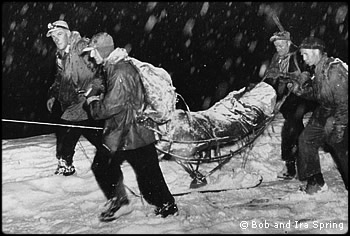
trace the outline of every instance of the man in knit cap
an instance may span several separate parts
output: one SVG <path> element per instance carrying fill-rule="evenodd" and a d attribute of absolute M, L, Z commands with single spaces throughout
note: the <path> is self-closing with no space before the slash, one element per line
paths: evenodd
<path fill-rule="evenodd" d="M 279 178 L 288 180 L 296 177 L 296 166 L 295 164 L 298 153 L 298 138 L 304 128 L 303 119 L 304 115 L 308 112 L 313 111 L 316 105 L 314 102 L 306 100 L 293 94 L 289 94 L 280 109 L 280 111 L 285 119 L 282 129 L 282 137 L 281 148 L 282 160 L 285 161 L 285 168 L 278 176 Z M 293 73 L 299 73 L 307 69 L 304 64 L 301 57 L 297 52 L 297 47 L 292 43 L 289 31 L 282 31 L 274 33 L 270 40 L 275 45 L 276 51 L 265 73 L 266 82 L 273 86 L 277 93 L 277 102 L 281 101 L 283 97 L 287 95 L 289 91 L 288 90 L 286 80 L 288 78 L 288 74 Z"/>
<path fill-rule="evenodd" d="M 130 61 L 124 60 L 128 54 L 125 49 L 118 48 L 114 50 L 114 45 L 112 37 L 106 33 L 100 33 L 92 37 L 88 47 L 82 50 L 89 53 L 90 55 L 101 68 L 103 77 L 95 79 L 86 94 L 88 104 L 92 117 L 98 120 L 105 119 L 103 135 L 104 153 L 97 152 L 92 165 L 93 172 L 99 185 L 107 199 L 106 209 L 100 214 L 100 221 L 111 221 L 116 219 L 121 216 L 130 212 L 130 206 L 123 182 L 123 174 L 120 166 L 125 161 L 129 162 L 135 172 L 140 191 L 146 201 L 156 207 L 155 214 L 164 217 L 171 215 L 177 214 L 178 210 L 175 200 L 168 188 L 159 165 L 157 152 L 155 146 L 156 139 L 154 132 L 141 124 L 137 120 L 137 115 L 145 104 L 145 96 L 140 76 L 137 70 Z M 106 92 L 102 97 L 100 94 L 104 89 Z M 113 60 L 112 61 L 110 55 L 113 50 Z M 109 158 L 105 157 L 109 154 Z"/>
<path fill-rule="evenodd" d="M 348 190 L 348 70 L 347 65 L 338 58 L 328 57 L 324 51 L 325 45 L 322 40 L 314 37 L 309 37 L 304 39 L 300 46 L 300 51 L 306 64 L 315 66 L 315 72 L 314 76 L 310 78 L 311 83 L 303 84 L 294 83 L 292 91 L 299 96 L 315 101 L 319 104 L 299 138 L 299 153 L 297 161 L 297 165 L 299 180 L 307 180 L 307 184 L 300 189 L 310 195 L 327 189 L 327 185 L 324 180 L 321 170 L 319 155 L 319 148 L 327 144 L 331 149 L 331 154 L 338 167 L 346 188 Z"/>

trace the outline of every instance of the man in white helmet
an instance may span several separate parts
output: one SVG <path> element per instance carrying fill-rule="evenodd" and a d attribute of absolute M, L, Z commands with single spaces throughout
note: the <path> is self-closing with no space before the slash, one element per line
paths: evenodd
<path fill-rule="evenodd" d="M 61 20 L 48 24 L 48 31 L 46 36 L 52 38 L 57 47 L 56 58 L 57 73 L 53 84 L 49 90 L 49 98 L 47 102 L 47 109 L 52 113 L 58 110 L 59 117 L 57 121 L 62 124 L 94 127 L 99 126 L 101 122 L 97 122 L 89 117 L 87 111 L 83 109 L 85 98 L 81 92 L 91 80 L 95 74 L 95 69 L 92 63 L 88 63 L 88 55 L 81 55 L 81 50 L 87 46 L 89 39 L 81 37 L 79 32 L 70 30 L 67 23 Z M 56 133 L 57 138 L 56 155 L 58 162 L 58 166 L 54 174 L 68 176 L 75 173 L 75 168 L 72 163 L 76 145 L 81 135 L 83 135 L 98 149 L 101 145 L 101 130 L 83 128 L 59 127 Z"/>

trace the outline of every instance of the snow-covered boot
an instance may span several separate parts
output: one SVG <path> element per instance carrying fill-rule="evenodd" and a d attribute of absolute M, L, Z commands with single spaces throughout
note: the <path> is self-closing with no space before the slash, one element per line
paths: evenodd
<path fill-rule="evenodd" d="M 290 180 L 293 179 L 296 175 L 296 170 L 295 161 L 286 161 L 284 170 L 278 175 L 278 179 L 279 178 L 286 180 Z"/>
<path fill-rule="evenodd" d="M 105 222 L 107 222 L 115 220 L 124 215 L 131 213 L 133 209 L 132 208 L 129 203 L 129 200 L 125 197 L 121 199 L 117 197 L 112 197 L 114 198 L 109 199 L 105 205 L 106 209 L 103 211 L 99 217 L 100 221 Z"/>
<path fill-rule="evenodd" d="M 312 195 L 316 193 L 319 193 L 324 192 L 328 190 L 328 187 L 323 178 L 322 172 L 307 178 L 307 185 L 303 187 L 300 188 L 300 192 L 301 191 L 307 194 Z"/>
<path fill-rule="evenodd" d="M 178 209 L 176 204 L 174 203 L 168 203 L 164 204 L 162 205 L 164 206 L 158 207 L 155 210 L 155 214 L 158 215 L 162 215 L 160 216 L 164 218 L 167 217 L 169 215 L 177 215 Z"/>
<path fill-rule="evenodd" d="M 75 167 L 72 165 L 67 165 L 67 162 L 61 158 L 59 159 L 58 160 L 58 164 L 57 168 L 55 172 L 56 175 L 60 175 L 69 176 L 74 174 L 75 172 Z"/>

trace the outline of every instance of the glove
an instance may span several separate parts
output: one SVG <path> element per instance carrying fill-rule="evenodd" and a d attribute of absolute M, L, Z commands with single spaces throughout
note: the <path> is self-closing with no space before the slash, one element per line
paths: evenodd
<path fill-rule="evenodd" d="M 105 87 L 101 78 L 96 78 L 87 86 L 87 90 L 84 94 L 87 100 L 86 101 L 88 106 L 92 101 L 99 100 L 100 100 L 100 95 L 102 95 L 104 93 L 105 89 Z"/>
<path fill-rule="evenodd" d="M 48 111 L 51 113 L 52 113 L 52 108 L 55 101 L 55 98 L 53 97 L 47 100 L 47 105 L 46 103 Z"/>
<path fill-rule="evenodd" d="M 287 85 L 287 88 L 293 93 L 298 95 L 298 92 L 300 88 L 300 84 L 295 80 L 291 80 Z"/>
<path fill-rule="evenodd" d="M 339 143 L 343 141 L 344 134 L 346 126 L 344 125 L 336 125 L 332 132 L 331 133 L 329 139 L 330 143 Z"/>
<path fill-rule="evenodd" d="M 84 94 L 85 97 L 87 98 L 92 96 L 96 96 L 100 95 L 100 94 L 105 92 L 105 87 L 103 82 L 102 79 L 98 78 L 96 79 L 94 79 L 87 87 L 87 89 L 85 93 Z"/>
<path fill-rule="evenodd" d="M 299 77 L 300 84 L 302 84 L 302 85 L 307 82 L 307 81 L 311 79 L 311 76 L 309 72 L 305 71 L 306 72 L 302 72 Z"/>

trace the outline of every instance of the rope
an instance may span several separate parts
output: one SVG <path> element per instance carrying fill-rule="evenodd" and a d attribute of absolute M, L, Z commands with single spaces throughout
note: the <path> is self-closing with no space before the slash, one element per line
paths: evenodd
<path fill-rule="evenodd" d="M 271 122 L 279 111 L 281 107 L 287 98 L 291 93 L 290 89 L 287 94 L 282 98 L 280 102 L 276 104 L 272 117 L 268 117 L 264 122 L 266 122 L 264 126 L 258 128 L 256 132 L 253 132 L 253 138 L 249 137 L 244 137 L 242 140 L 241 147 L 234 151 L 230 151 L 230 154 L 226 155 L 221 155 L 217 157 L 210 158 L 209 162 L 220 161 L 219 165 L 210 171 L 207 175 L 203 176 L 205 178 L 212 174 L 219 169 L 225 164 L 235 155 L 242 152 L 247 148 L 252 148 L 253 143 L 261 134 Z M 198 159 L 187 159 L 189 158 L 170 153 L 170 151 L 166 152 L 157 148 L 161 152 L 168 154 L 174 157 L 176 162 L 182 166 L 191 176 L 195 174 L 189 168 L 184 165 L 181 161 L 183 161 L 188 164 L 196 164 L 198 165 L 202 163 L 208 163 L 208 160 Z M 243 167 L 245 167 L 248 157 L 247 153 L 245 153 L 244 164 L 243 162 Z M 199 141 L 187 141 L 190 143 L 196 143 Z M 209 139 L 209 140 L 218 141 L 217 138 Z M 267 78 L 264 76 L 261 82 L 262 82 Z M 178 141 L 172 140 L 172 142 L 177 142 L 182 143 Z M 161 141 L 170 141 L 164 139 Z M 202 140 L 198 142 L 204 142 Z M 242 123 L 243 128 L 245 128 Z M 182 142 L 185 143 L 187 142 Z"/>
<path fill-rule="evenodd" d="M 189 113 L 191 112 L 184 98 L 179 94 L 177 94 L 182 100 L 184 103 L 187 109 L 186 114 L 189 120 L 190 125 L 192 126 L 193 122 L 193 120 L 200 126 L 201 126 L 206 133 L 212 138 L 216 139 L 215 134 L 210 132 L 205 126 L 201 125 L 198 121 L 193 119 L 192 115 Z"/>
<path fill-rule="evenodd" d="M 135 197 L 139 197 L 141 200 L 142 205 L 146 205 L 145 204 L 143 200 L 143 196 L 141 195 L 136 194 L 134 191 L 125 184 L 124 183 L 124 187 L 129 190 L 131 194 L 133 194 Z"/>
<path fill-rule="evenodd" d="M 32 124 L 38 124 L 42 125 L 57 126 L 70 127 L 77 128 L 94 129 L 99 130 L 104 128 L 101 127 L 97 127 L 85 126 L 77 125 L 59 124 L 53 123 L 41 122 L 27 121 L 21 120 L 3 119 L 2 120 L 2 121 L 7 122 L 21 123 Z"/>
<path fill-rule="evenodd" d="M 85 150 L 85 149 L 80 141 L 81 140 L 78 140 L 79 146 L 81 149 L 86 158 L 88 159 L 91 164 L 92 164 L 92 162 L 88 156 Z"/>

